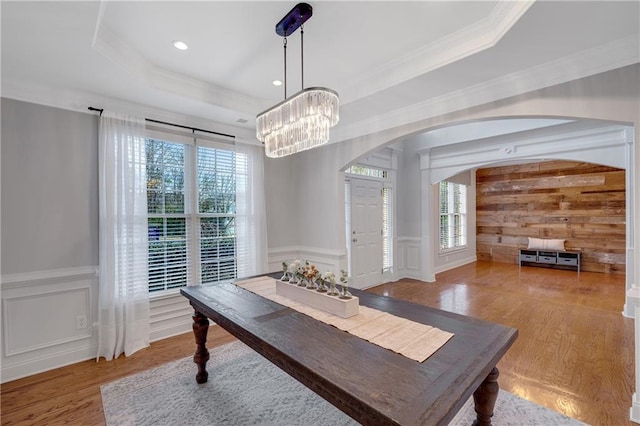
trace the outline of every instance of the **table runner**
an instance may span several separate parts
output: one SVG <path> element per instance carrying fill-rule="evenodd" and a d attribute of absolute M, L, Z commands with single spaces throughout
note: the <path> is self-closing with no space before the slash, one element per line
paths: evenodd
<path fill-rule="evenodd" d="M 365 306 L 359 306 L 359 314 L 349 318 L 342 318 L 311 307 L 276 294 L 276 279 L 269 277 L 258 277 L 244 280 L 238 280 L 234 284 L 247 290 L 304 314 L 384 348 L 391 350 L 415 361 L 422 362 L 434 353 L 451 338 L 453 334 L 428 325 L 419 323 Z"/>

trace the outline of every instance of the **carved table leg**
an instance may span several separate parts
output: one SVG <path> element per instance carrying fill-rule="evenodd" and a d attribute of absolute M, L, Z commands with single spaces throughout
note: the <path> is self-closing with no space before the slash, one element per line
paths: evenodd
<path fill-rule="evenodd" d="M 475 426 L 490 426 L 494 410 L 495 404 L 499 391 L 499 386 L 497 382 L 499 374 L 498 369 L 494 367 L 487 377 L 473 394 L 474 405 L 477 417 L 473 424 Z"/>
<path fill-rule="evenodd" d="M 193 358 L 198 368 L 198 372 L 196 375 L 196 382 L 200 384 L 208 382 L 208 373 L 206 370 L 206 364 L 209 359 L 209 353 L 206 347 L 206 342 L 209 325 L 209 321 L 207 317 L 196 310 L 192 318 L 193 318 L 193 330 L 197 347 Z"/>

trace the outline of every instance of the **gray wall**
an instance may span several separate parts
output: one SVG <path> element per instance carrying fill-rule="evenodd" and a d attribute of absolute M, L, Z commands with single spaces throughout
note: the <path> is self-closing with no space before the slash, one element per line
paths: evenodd
<path fill-rule="evenodd" d="M 2 274 L 10 274 L 98 265 L 98 154 L 97 141 L 98 121 L 95 115 L 75 112 L 2 98 L 1 195 L 1 234 Z"/>
<path fill-rule="evenodd" d="M 289 213 L 295 211 L 301 200 L 298 194 L 296 175 L 296 164 L 291 157 L 273 159 L 265 157 L 264 163 L 266 218 L 268 234 L 268 249 L 275 250 L 298 245 L 298 216 Z"/>

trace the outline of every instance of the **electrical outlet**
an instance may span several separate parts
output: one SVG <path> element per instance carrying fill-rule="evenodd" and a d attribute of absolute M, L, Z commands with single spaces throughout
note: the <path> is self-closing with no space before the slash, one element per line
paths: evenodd
<path fill-rule="evenodd" d="M 86 315 L 81 315 L 76 317 L 76 329 L 86 329 L 87 327 L 87 319 Z"/>

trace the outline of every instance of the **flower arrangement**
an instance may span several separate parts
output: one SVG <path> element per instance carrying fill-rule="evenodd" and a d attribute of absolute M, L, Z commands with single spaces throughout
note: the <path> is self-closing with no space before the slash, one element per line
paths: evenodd
<path fill-rule="evenodd" d="M 307 288 L 315 288 L 316 286 L 316 282 L 318 275 L 319 277 L 319 272 L 316 267 L 315 265 L 311 264 L 307 261 L 305 267 L 304 275 L 307 280 Z"/>
<path fill-rule="evenodd" d="M 348 273 L 345 269 L 341 270 L 340 282 L 342 283 L 342 290 L 339 297 L 342 299 L 348 299 L 352 298 L 352 294 L 349 292 L 348 287 Z"/>
<path fill-rule="evenodd" d="M 280 279 L 284 281 L 321 292 L 325 292 L 329 295 L 334 296 L 338 296 L 344 299 L 348 299 L 352 297 L 348 290 L 348 273 L 345 269 L 340 271 L 340 276 L 341 290 L 336 284 L 336 276 L 334 272 L 329 270 L 321 274 L 315 265 L 304 259 L 296 259 L 289 262 L 282 262 L 284 276 Z"/>
<path fill-rule="evenodd" d="M 301 267 L 304 268 L 304 266 L 301 260 L 297 259 L 289 263 L 287 267 L 287 271 L 289 275 L 289 282 L 293 284 L 297 284 L 300 280 L 299 271 Z"/>
<path fill-rule="evenodd" d="M 329 283 L 329 289 L 327 293 L 329 295 L 336 296 L 340 294 L 338 290 L 337 291 L 335 275 L 332 271 L 327 271 L 323 276 L 323 280 L 328 281 Z"/>
<path fill-rule="evenodd" d="M 322 279 L 331 283 L 335 284 L 335 276 L 334 272 L 330 271 L 326 271 L 322 276 Z"/>

